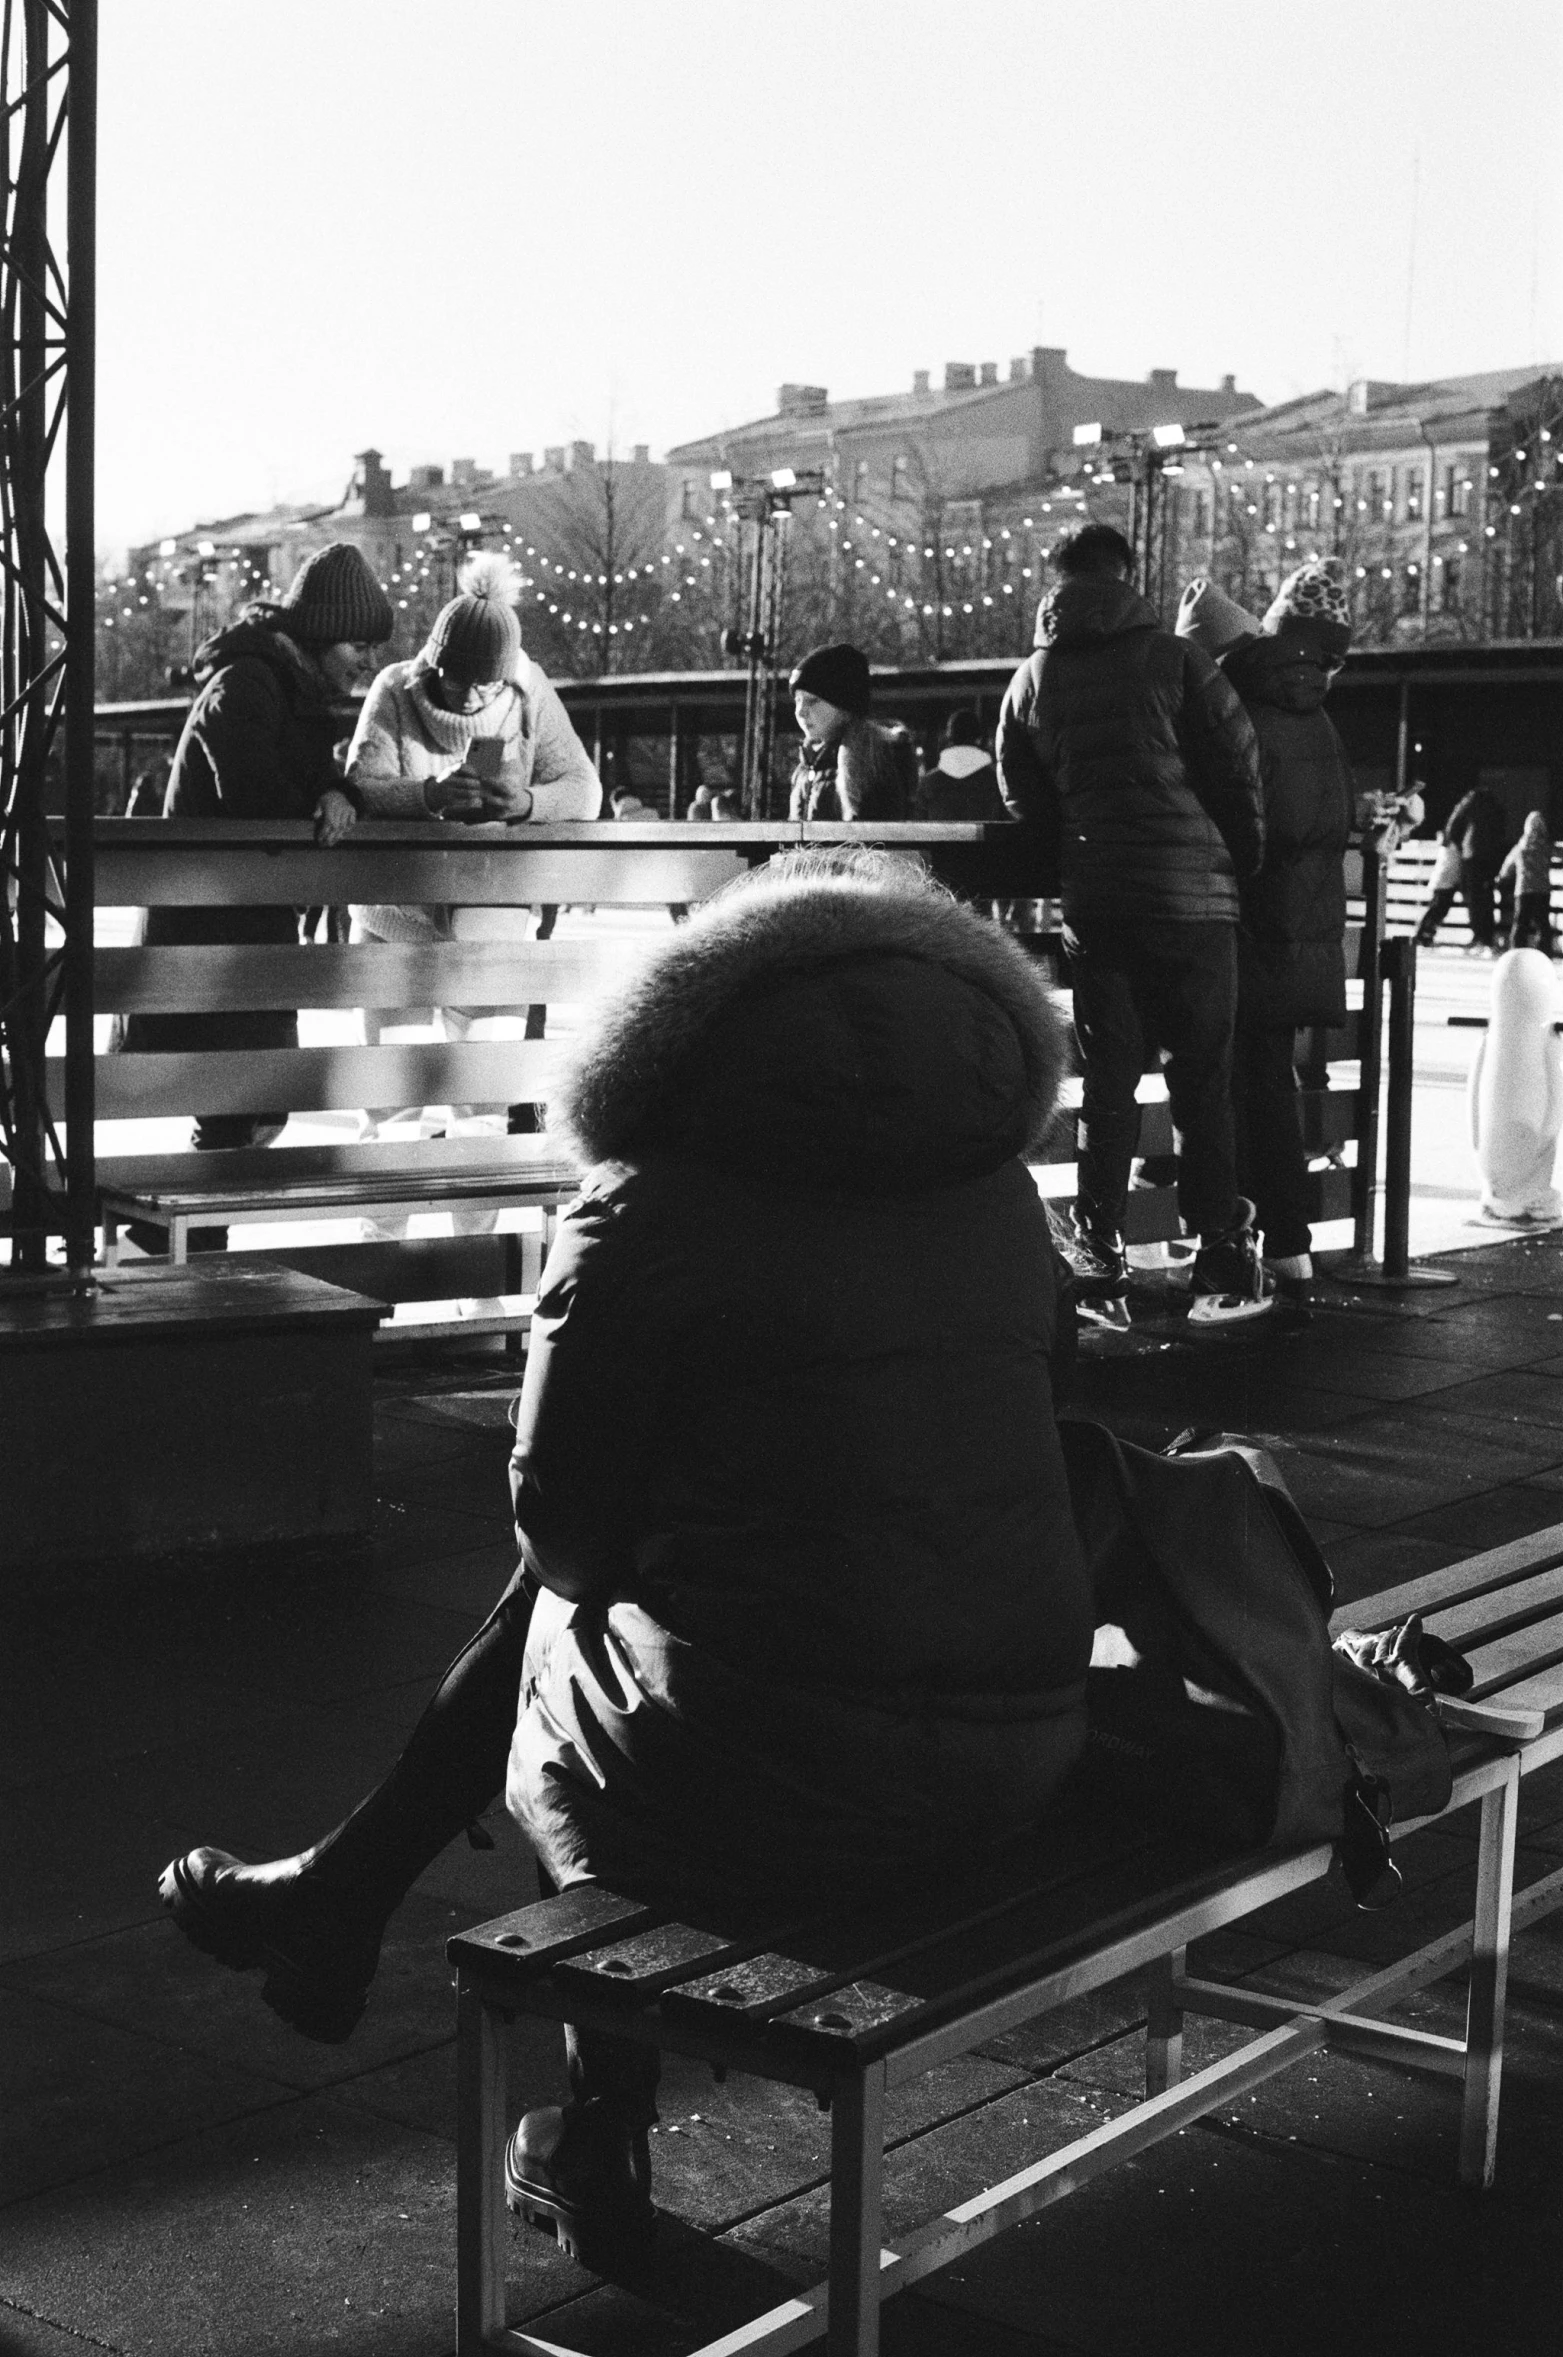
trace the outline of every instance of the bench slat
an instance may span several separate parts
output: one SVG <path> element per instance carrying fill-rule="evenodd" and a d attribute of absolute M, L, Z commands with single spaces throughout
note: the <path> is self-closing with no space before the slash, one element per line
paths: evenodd
<path fill-rule="evenodd" d="M 645 2004 L 673 1984 L 722 1965 L 724 1959 L 737 1957 L 763 1946 L 773 1931 L 746 1941 L 679 1923 L 658 1925 L 629 1939 L 581 1952 L 560 1967 L 556 1977 L 563 1991 L 590 1989 L 597 1998 L 630 2006 Z"/>
<path fill-rule="evenodd" d="M 539 903 L 649 906 L 700 901 L 747 872 L 749 863 L 735 847 L 692 850 L 623 847 L 548 850 L 517 841 L 450 842 L 450 830 L 438 829 L 439 841 L 370 843 L 355 836 L 329 852 L 304 846 L 267 849 L 245 844 L 181 848 L 151 834 L 148 840 L 99 848 L 95 889 L 98 905 L 107 907 L 362 904 L 535 905 Z"/>
<path fill-rule="evenodd" d="M 95 956 L 95 1007 L 100 1013 L 183 1012 L 227 1008 L 266 1010 L 553 1004 L 587 1000 L 633 971 L 645 955 L 644 944 L 604 942 L 263 945 L 194 945 L 99 949 Z"/>
<path fill-rule="evenodd" d="M 1452 1644 L 1463 1645 L 1468 1641 L 1490 1641 L 1542 1619 L 1550 1608 L 1563 1604 L 1563 1567 L 1547 1571 L 1423 1617 L 1429 1629 Z"/>
<path fill-rule="evenodd" d="M 1514 1686 L 1563 1662 L 1563 1613 L 1556 1613 L 1492 1641 L 1463 1649 L 1476 1678 L 1467 1699 L 1476 1702 L 1490 1696 L 1506 1701 Z"/>
<path fill-rule="evenodd" d="M 1558 1660 L 1496 1693 L 1492 1699 L 1496 1708 L 1518 1714 L 1536 1712 L 1541 1715 L 1543 1731 L 1563 1720 L 1563 1660 Z"/>
<path fill-rule="evenodd" d="M 1415 1612 L 1426 1614 L 1503 1586 L 1521 1575 L 1548 1570 L 1563 1563 L 1563 1523 L 1559 1523 L 1336 1609 L 1330 1621 L 1332 1633 L 1347 1627 L 1372 1630 L 1389 1626 Z"/>
<path fill-rule="evenodd" d="M 579 1885 L 456 1936 L 447 1945 L 453 1960 L 491 1961 L 496 1955 L 531 1974 L 550 1970 L 560 1959 L 600 1943 L 606 1934 L 629 1935 L 654 1921 L 654 1911 L 638 1901 L 620 1896 L 600 1885 Z"/>
<path fill-rule="evenodd" d="M 448 1172 L 479 1178 L 492 1174 L 541 1185 L 571 1182 L 579 1176 L 579 1164 L 548 1137 L 473 1134 L 431 1140 L 375 1141 L 349 1145 L 278 1146 L 217 1152 L 103 1156 L 96 1160 L 96 1174 L 101 1188 L 123 1191 L 175 1192 L 322 1185 L 377 1179 L 391 1171 L 419 1179 Z"/>
<path fill-rule="evenodd" d="M 516 1039 L 444 1043 L 407 1041 L 370 1048 L 352 1046 L 103 1056 L 95 1061 L 96 1112 L 100 1120 L 253 1112 L 277 1108 L 297 1112 L 454 1103 L 494 1106 L 547 1098 L 560 1053 L 557 1044 Z M 47 1064 L 49 1104 L 57 1119 L 65 1113 L 64 1060 L 51 1058 Z"/>

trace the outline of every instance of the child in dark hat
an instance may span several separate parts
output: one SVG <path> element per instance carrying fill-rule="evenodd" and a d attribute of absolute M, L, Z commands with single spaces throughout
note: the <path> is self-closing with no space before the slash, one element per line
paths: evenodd
<path fill-rule="evenodd" d="M 792 780 L 789 816 L 793 819 L 864 821 L 902 820 L 908 817 L 918 777 L 915 746 L 909 732 L 899 724 L 882 725 L 870 719 L 871 687 L 867 657 L 851 644 L 837 643 L 811 650 L 790 674 L 794 708 L 804 743 Z"/>

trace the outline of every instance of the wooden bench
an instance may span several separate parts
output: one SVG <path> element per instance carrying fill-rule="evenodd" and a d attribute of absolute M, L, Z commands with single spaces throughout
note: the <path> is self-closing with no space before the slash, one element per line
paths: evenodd
<path fill-rule="evenodd" d="M 384 903 L 665 905 L 702 899 L 769 853 L 780 830 L 721 829 L 580 825 L 495 836 L 463 827 L 365 825 L 333 851 L 315 847 L 308 827 L 106 821 L 97 830 L 96 900 L 105 907 Z M 577 1183 L 574 1162 L 539 1138 L 459 1135 L 435 1139 L 296 1145 L 220 1153 L 101 1157 L 97 1174 L 107 1259 L 115 1259 L 122 1226 L 133 1220 L 164 1229 L 176 1264 L 188 1253 L 190 1231 L 370 1214 L 383 1223 L 429 1210 L 538 1213 L 528 1235 L 504 1241 L 502 1284 L 457 1289 L 503 1291 L 513 1308 L 443 1324 L 464 1333 L 524 1329 L 558 1206 Z M 551 1008 L 586 1001 L 635 962 L 636 943 L 579 940 L 100 948 L 96 957 L 96 1007 L 110 1015 L 243 1009 L 396 1010 L 440 1005 Z M 303 1115 L 389 1105 L 453 1104 L 480 1110 L 546 1098 L 558 1047 L 534 1038 L 407 1042 L 190 1053 L 101 1054 L 95 1069 L 99 1120 L 247 1111 L 275 1105 Z M 417 1253 L 374 1246 L 285 1250 L 295 1265 L 343 1267 L 366 1290 L 403 1304 L 427 1295 L 428 1285 L 397 1283 Z M 381 1337 L 443 1330 L 423 1318 L 387 1322 Z"/>
<path fill-rule="evenodd" d="M 1456 2079 L 1461 2087 L 1460 2179 L 1471 2187 L 1491 2184 L 1496 2150 L 1510 1933 L 1563 1905 L 1563 1868 L 1514 1895 L 1515 1834 L 1521 1777 L 1563 1755 L 1563 1525 L 1347 1608 L 1337 1618 L 1357 1626 L 1388 1625 L 1416 1608 L 1471 1656 L 1478 1676 L 1471 1699 L 1443 1705 L 1456 1765 L 1451 1809 L 1481 1807 L 1474 1919 L 1324 2001 L 1284 1999 L 1187 1973 L 1188 1946 L 1327 1876 L 1332 1845 L 1220 1861 L 1075 1815 L 1044 1827 L 1032 1857 L 985 1882 L 764 1929 L 674 1922 L 597 1886 L 580 1887 L 457 1936 L 446 1951 L 457 1970 L 459 2056 L 457 2351 L 568 2352 L 505 2324 L 504 2143 L 512 2125 L 501 2024 L 516 2012 L 607 2028 L 660 2049 L 813 2091 L 832 2111 L 829 2275 L 696 2355 L 791 2350 L 823 2337 L 833 2357 L 874 2357 L 881 2301 L 1322 2048 L 1369 2056 Z M 1149 1975 L 1143 2102 L 982 2191 L 889 2248 L 882 2239 L 885 2097 L 898 2086 L 1040 2014 L 1140 1969 Z M 1384 2019 L 1387 2007 L 1470 1964 L 1465 2037 L 1443 2037 Z M 1196 2074 L 1182 2076 L 1183 2021 L 1190 2012 L 1252 2027 L 1253 2038 Z"/>
<path fill-rule="evenodd" d="M 305 826 L 106 820 L 96 828 L 96 899 L 102 908 L 370 903 L 587 906 L 610 910 L 695 903 L 785 847 L 870 841 L 924 857 L 960 891 L 1004 897 L 1013 884 L 1014 829 L 977 825 L 694 825 L 598 823 L 491 833 L 454 826 L 363 824 L 337 849 L 318 849 Z M 502 1292 L 515 1306 L 479 1320 L 448 1320 L 449 1331 L 524 1330 L 554 1215 L 576 1180 L 573 1165 L 535 1138 L 455 1136 L 438 1140 L 292 1144 L 208 1155 L 104 1155 L 97 1177 L 108 1257 L 130 1220 L 163 1229 L 176 1264 L 188 1252 L 190 1231 L 371 1214 L 384 1221 L 431 1209 L 536 1212 L 527 1234 L 504 1245 L 502 1284 L 449 1284 L 449 1292 Z M 608 937 L 591 940 L 99 948 L 95 1003 L 103 1015 L 278 1009 L 382 1011 L 438 1005 L 563 1008 L 585 1002 L 634 962 L 637 945 Z M 491 1108 L 547 1097 L 558 1043 L 534 1038 L 98 1056 L 95 1077 L 100 1121 L 287 1107 L 299 1115 L 429 1103 Z M 1322 1221 L 1360 1212 L 1362 1192 L 1344 1154 L 1360 1129 L 1360 1092 L 1329 1069 L 1360 1054 L 1362 1017 L 1354 1012 L 1340 1030 L 1303 1035 L 1301 1111 L 1309 1154 L 1327 1163 L 1312 1174 L 1312 1217 Z M 406 1318 L 439 1277 L 415 1270 L 418 1251 L 287 1246 L 290 1264 L 334 1276 L 403 1307 L 380 1338 L 432 1330 Z M 1161 1242 L 1179 1234 L 1174 1188 L 1136 1188 L 1126 1224 L 1130 1243 Z M 1144 1104 L 1140 1153 L 1171 1153 L 1171 1109 L 1158 1097 Z M 1074 1103 L 1065 1101 L 1046 1160 L 1074 1162 Z M 63 1112 L 63 1064 L 54 1063 L 50 1103 Z M 1347 936 L 1354 964 L 1362 928 Z"/>

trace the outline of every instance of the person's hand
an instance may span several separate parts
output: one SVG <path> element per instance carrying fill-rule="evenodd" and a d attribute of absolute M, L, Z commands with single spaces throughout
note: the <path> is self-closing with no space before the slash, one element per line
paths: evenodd
<path fill-rule="evenodd" d="M 315 817 L 315 840 L 324 847 L 338 845 L 357 823 L 357 813 L 351 800 L 344 794 L 334 789 L 327 789 L 318 800 Z"/>
<path fill-rule="evenodd" d="M 458 769 L 441 778 L 427 780 L 424 789 L 425 804 L 432 816 L 460 821 L 485 817 L 481 782 L 474 774 L 464 769 Z"/>
<path fill-rule="evenodd" d="M 519 768 L 501 771 L 498 777 L 484 781 L 481 789 L 484 818 L 514 823 L 526 820 L 532 812 L 534 799 L 530 788 L 522 783 Z"/>

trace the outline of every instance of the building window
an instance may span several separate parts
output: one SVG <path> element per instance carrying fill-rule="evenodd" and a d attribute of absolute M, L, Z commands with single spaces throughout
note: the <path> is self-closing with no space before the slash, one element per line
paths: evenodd
<path fill-rule="evenodd" d="M 1458 611 L 1461 601 L 1461 582 L 1463 559 L 1459 553 L 1453 553 L 1444 557 L 1442 564 L 1441 595 L 1441 607 L 1444 612 Z"/>
<path fill-rule="evenodd" d="M 1322 494 L 1318 484 L 1309 484 L 1304 494 L 1302 505 L 1303 522 L 1308 530 L 1317 530 L 1320 525 L 1322 510 Z"/>
<path fill-rule="evenodd" d="M 1425 479 L 1421 467 L 1409 467 L 1405 475 L 1405 500 L 1404 513 L 1406 522 L 1422 520 L 1425 512 Z"/>
<path fill-rule="evenodd" d="M 891 464 L 890 493 L 892 499 L 903 499 L 911 497 L 910 464 L 905 454 L 893 457 Z"/>
<path fill-rule="evenodd" d="M 1199 539 L 1207 538 L 1210 530 L 1211 508 L 1208 495 L 1202 492 L 1191 494 L 1190 511 L 1190 529 L 1192 537 Z"/>
<path fill-rule="evenodd" d="M 1471 477 L 1462 466 L 1455 464 L 1448 469 L 1448 513 L 1450 517 L 1464 517 L 1471 512 L 1472 497 L 1474 485 Z"/>
<path fill-rule="evenodd" d="M 1262 508 L 1262 521 L 1266 529 L 1273 530 L 1280 525 L 1282 513 L 1282 485 L 1272 479 L 1265 484 Z"/>
<path fill-rule="evenodd" d="M 1413 564 L 1405 567 L 1401 577 L 1400 611 L 1403 616 L 1413 616 L 1421 613 L 1422 581 L 1419 567 Z"/>
<path fill-rule="evenodd" d="M 1294 529 L 1298 520 L 1299 504 L 1299 486 L 1295 480 L 1288 480 L 1284 486 L 1282 508 L 1282 521 L 1287 529 Z"/>
<path fill-rule="evenodd" d="M 1385 474 L 1379 470 L 1369 470 L 1364 478 L 1364 497 L 1369 516 L 1376 521 L 1390 513 L 1391 503 Z"/>
<path fill-rule="evenodd" d="M 697 506 L 698 486 L 694 479 L 683 478 L 681 488 L 681 517 L 686 520 L 694 519 L 700 511 Z"/>

